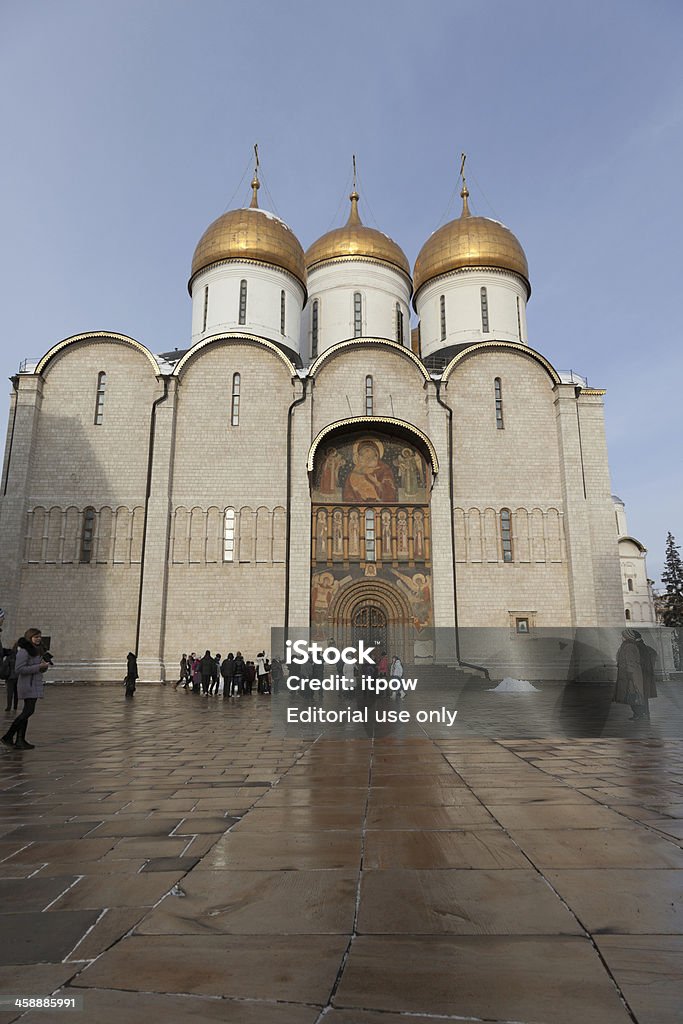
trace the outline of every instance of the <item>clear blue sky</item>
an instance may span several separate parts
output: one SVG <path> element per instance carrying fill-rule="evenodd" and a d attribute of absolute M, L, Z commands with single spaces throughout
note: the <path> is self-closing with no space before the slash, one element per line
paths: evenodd
<path fill-rule="evenodd" d="M 212 218 L 247 199 L 251 145 L 259 141 L 265 185 L 259 197 L 287 221 L 305 246 L 342 219 L 353 151 L 358 154 L 363 218 L 396 238 L 412 261 L 431 231 L 457 212 L 456 181 L 460 150 L 467 151 L 472 208 L 506 223 L 519 237 L 528 255 L 533 292 L 529 307 L 530 343 L 562 370 L 573 368 L 607 391 L 606 410 L 613 490 L 626 500 L 630 530 L 649 547 L 649 575 L 658 577 L 668 528 L 683 542 L 680 442 L 682 357 L 681 294 L 683 80 L 680 60 L 683 8 L 678 0 L 549 3 L 545 0 L 428 0 L 419 4 L 403 0 L 247 2 L 208 0 L 3 0 L 0 10 L 0 97 L 4 151 L 0 167 L 0 374 L 5 380 L 25 357 L 39 357 L 52 343 L 79 331 L 106 328 L 130 334 L 157 352 L 188 344 L 191 311 L 186 286 L 193 247 Z M 6 420 L 7 397 L 0 404 L 0 424 Z"/>

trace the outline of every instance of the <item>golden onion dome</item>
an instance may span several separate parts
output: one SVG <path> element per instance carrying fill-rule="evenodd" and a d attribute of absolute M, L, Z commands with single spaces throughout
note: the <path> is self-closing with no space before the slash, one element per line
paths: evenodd
<path fill-rule="evenodd" d="M 309 272 L 327 261 L 356 259 L 371 259 L 389 265 L 400 270 L 410 279 L 410 264 L 402 249 L 390 238 L 378 230 L 363 225 L 358 212 L 359 193 L 354 189 L 350 195 L 351 209 L 347 223 L 342 227 L 329 231 L 310 246 L 305 255 L 306 266 Z"/>
<path fill-rule="evenodd" d="M 210 225 L 199 240 L 193 256 L 190 281 L 190 287 L 196 274 L 215 263 L 230 260 L 268 264 L 287 271 L 295 277 L 306 291 L 306 267 L 303 248 L 290 228 L 280 219 L 273 214 L 258 207 L 257 194 L 260 185 L 256 175 L 252 181 L 253 196 L 249 208 L 233 210 L 223 214 Z"/>
<path fill-rule="evenodd" d="M 488 218 L 471 215 L 468 204 L 469 191 L 464 183 L 461 193 L 463 201 L 463 209 L 460 217 L 446 224 L 431 235 L 418 254 L 414 269 L 414 291 L 416 295 L 423 286 L 438 276 L 463 268 L 492 267 L 514 272 L 523 278 L 529 293 L 530 289 L 528 266 L 525 254 L 519 241 L 509 229 L 499 222 Z"/>

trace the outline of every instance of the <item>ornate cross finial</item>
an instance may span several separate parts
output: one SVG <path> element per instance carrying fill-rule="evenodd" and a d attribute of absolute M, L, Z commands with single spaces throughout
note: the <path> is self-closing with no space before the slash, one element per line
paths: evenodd
<path fill-rule="evenodd" d="M 351 209 L 347 223 L 347 225 L 352 225 L 361 224 L 360 217 L 358 211 L 358 205 L 359 195 L 357 189 L 357 180 L 356 157 L 354 153 L 352 157 L 353 169 L 353 187 L 352 192 L 349 197 L 351 202 Z"/>
<path fill-rule="evenodd" d="M 258 177 L 258 173 L 260 162 L 258 152 L 258 144 L 254 144 L 255 164 L 254 174 L 251 185 L 253 191 L 250 208 L 258 208 L 258 202 L 257 193 L 260 187 L 260 182 Z"/>
<path fill-rule="evenodd" d="M 462 186 L 460 194 L 463 201 L 462 217 L 470 216 L 470 212 L 468 202 L 469 192 L 467 188 L 465 176 L 465 166 L 467 155 L 463 152 L 461 155 L 461 162 L 459 175 L 462 181 Z"/>

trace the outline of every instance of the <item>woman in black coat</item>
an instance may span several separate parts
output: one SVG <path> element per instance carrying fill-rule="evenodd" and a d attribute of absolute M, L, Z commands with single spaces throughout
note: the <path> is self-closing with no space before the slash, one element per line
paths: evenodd
<path fill-rule="evenodd" d="M 138 669 L 136 656 L 133 652 L 129 652 L 127 656 L 127 670 L 125 679 L 126 697 L 132 698 L 136 689 L 136 680 L 139 678 L 138 673 Z"/>

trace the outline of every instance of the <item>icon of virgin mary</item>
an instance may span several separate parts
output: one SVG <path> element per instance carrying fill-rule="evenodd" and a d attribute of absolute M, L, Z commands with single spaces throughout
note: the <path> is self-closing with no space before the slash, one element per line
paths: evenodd
<path fill-rule="evenodd" d="M 361 503 L 370 502 L 397 502 L 397 486 L 391 467 L 383 460 L 384 446 L 381 441 L 374 439 L 364 439 L 353 444 L 353 468 L 344 482 L 342 497 L 344 501 Z"/>

